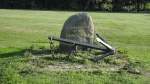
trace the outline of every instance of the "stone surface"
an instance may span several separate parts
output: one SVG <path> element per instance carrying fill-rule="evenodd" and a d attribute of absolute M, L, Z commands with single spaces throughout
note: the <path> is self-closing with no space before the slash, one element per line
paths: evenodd
<path fill-rule="evenodd" d="M 83 43 L 93 44 L 94 38 L 94 34 L 95 32 L 93 22 L 91 16 L 90 16 L 86 13 L 77 13 L 77 14 L 70 16 L 65 22 L 63 28 L 61 32 L 61 36 L 59 37 L 66 39 L 77 41 Z M 64 51 L 68 51 L 66 52 L 74 50 L 73 46 L 65 44 L 66 43 L 61 43 L 60 41 L 60 49 Z"/>

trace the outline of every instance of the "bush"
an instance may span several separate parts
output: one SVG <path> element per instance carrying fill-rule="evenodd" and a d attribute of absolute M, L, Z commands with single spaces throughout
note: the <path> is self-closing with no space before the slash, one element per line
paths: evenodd
<path fill-rule="evenodd" d="M 112 11 L 112 4 L 109 4 L 105 3 L 101 5 L 101 9 L 104 11 Z"/>
<path fill-rule="evenodd" d="M 150 3 L 147 3 L 145 7 L 146 10 L 150 10 Z"/>

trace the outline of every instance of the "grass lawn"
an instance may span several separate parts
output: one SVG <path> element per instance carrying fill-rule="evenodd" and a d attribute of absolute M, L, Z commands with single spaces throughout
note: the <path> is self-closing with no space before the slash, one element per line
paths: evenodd
<path fill-rule="evenodd" d="M 20 10 L 10 10 L 0 9 L 0 80 L 1 84 L 149 84 L 150 82 L 150 14 L 126 13 L 109 13 L 93 12 L 89 12 L 93 19 L 95 27 L 97 33 L 99 33 L 109 41 L 112 45 L 116 47 L 116 49 L 126 51 L 128 56 L 129 60 L 133 62 L 138 62 L 142 68 L 142 74 L 132 74 L 124 71 L 120 73 L 108 72 L 103 71 L 99 72 L 63 72 L 39 71 L 34 70 L 38 67 L 27 67 L 31 65 L 27 65 L 25 62 L 31 58 L 25 56 L 23 51 L 33 45 L 37 47 L 49 47 L 47 36 L 52 35 L 59 36 L 64 22 L 67 18 L 77 12 L 59 11 L 42 11 Z"/>

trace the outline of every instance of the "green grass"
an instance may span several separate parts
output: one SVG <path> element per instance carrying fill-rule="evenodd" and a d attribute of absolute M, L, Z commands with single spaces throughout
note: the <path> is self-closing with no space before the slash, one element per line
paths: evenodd
<path fill-rule="evenodd" d="M 48 38 L 47 40 L 48 35 L 52 35 L 59 36 L 64 22 L 67 18 L 77 12 L 55 11 L 42 11 L 20 10 L 10 10 L 0 9 L 0 82 L 3 84 L 148 84 L 150 81 L 150 76 L 145 76 L 145 73 L 149 75 L 150 71 L 150 14 L 122 13 L 109 13 L 89 12 L 93 19 L 95 27 L 97 33 L 99 33 L 109 41 L 112 45 L 116 47 L 116 49 L 123 50 L 127 51 L 128 56 L 131 61 L 136 62 L 136 61 L 140 62 L 143 67 L 143 74 L 139 75 L 132 74 L 124 72 L 118 73 L 113 73 L 111 72 L 107 73 L 103 73 L 83 72 L 58 72 L 60 73 L 46 71 L 44 72 L 35 71 L 34 67 L 28 68 L 25 61 L 29 58 L 23 56 L 23 51 L 33 45 L 36 46 L 41 47 L 43 46 L 48 47 Z M 21 70 L 23 72 L 25 67 L 25 73 L 21 74 Z M 26 69 L 27 66 L 27 71 Z"/>

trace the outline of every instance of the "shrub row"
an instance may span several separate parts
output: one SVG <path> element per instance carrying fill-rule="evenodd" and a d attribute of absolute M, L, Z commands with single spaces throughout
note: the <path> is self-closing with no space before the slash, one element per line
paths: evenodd
<path fill-rule="evenodd" d="M 10 8 L 19 9 L 42 9 L 47 10 L 51 9 L 56 10 L 93 10 L 110 11 L 141 11 L 150 10 L 150 0 L 1 0 L 0 3 L 0 8 L 8 8 L 12 9 Z"/>

